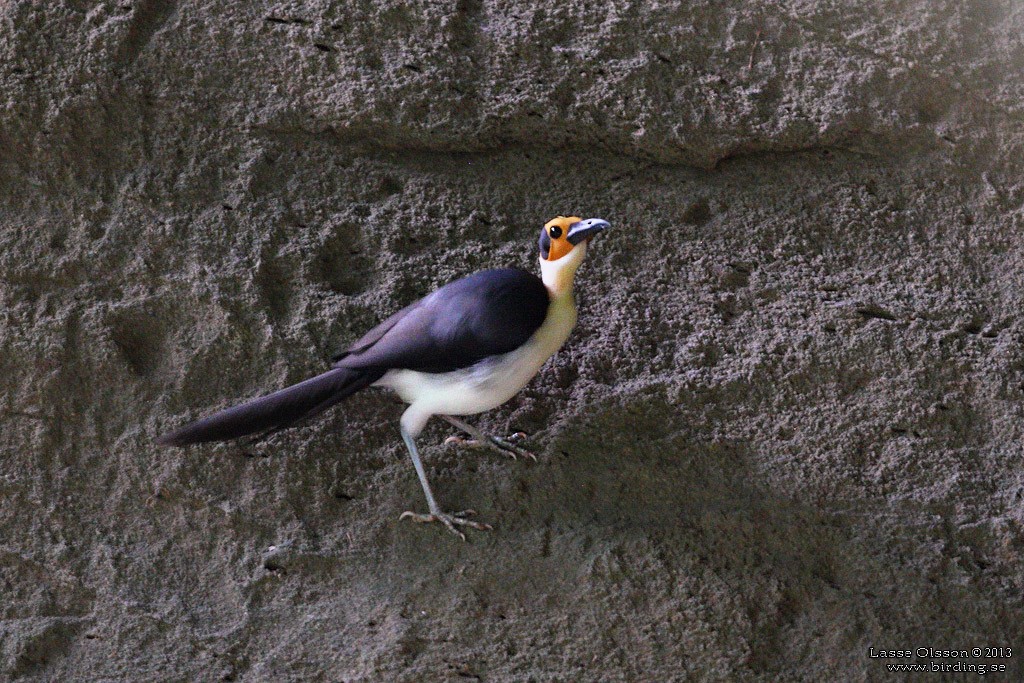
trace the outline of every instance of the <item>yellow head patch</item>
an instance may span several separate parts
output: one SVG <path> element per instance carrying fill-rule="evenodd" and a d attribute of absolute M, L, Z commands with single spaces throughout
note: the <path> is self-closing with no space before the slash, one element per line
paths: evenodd
<path fill-rule="evenodd" d="M 567 238 L 570 226 L 579 222 L 582 218 L 558 216 L 545 224 L 540 240 L 541 257 L 548 261 L 554 261 L 560 259 L 572 250 L 573 246 Z"/>

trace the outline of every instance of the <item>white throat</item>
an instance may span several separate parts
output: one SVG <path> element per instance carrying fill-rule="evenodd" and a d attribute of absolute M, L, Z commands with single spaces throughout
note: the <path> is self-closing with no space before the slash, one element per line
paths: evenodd
<path fill-rule="evenodd" d="M 587 244 L 585 241 L 577 245 L 567 254 L 561 258 L 551 262 L 540 257 L 541 278 L 551 295 L 552 299 L 559 299 L 563 297 L 571 297 L 575 273 L 584 260 Z"/>

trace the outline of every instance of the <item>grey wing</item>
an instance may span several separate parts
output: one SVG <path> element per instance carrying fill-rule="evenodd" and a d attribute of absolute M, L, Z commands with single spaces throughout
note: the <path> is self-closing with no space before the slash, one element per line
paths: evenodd
<path fill-rule="evenodd" d="M 361 353 L 374 345 L 378 341 L 401 320 L 422 304 L 424 300 L 420 300 L 398 311 L 370 330 L 359 339 L 344 350 L 333 356 L 332 360 L 336 363 L 350 355 Z"/>
<path fill-rule="evenodd" d="M 368 369 L 402 368 L 437 373 L 446 372 L 470 366 L 484 358 L 509 352 L 523 345 L 542 324 L 547 314 L 549 296 L 540 278 L 514 268 L 482 272 L 447 285 L 386 321 L 369 333 L 338 361 L 337 367 Z"/>

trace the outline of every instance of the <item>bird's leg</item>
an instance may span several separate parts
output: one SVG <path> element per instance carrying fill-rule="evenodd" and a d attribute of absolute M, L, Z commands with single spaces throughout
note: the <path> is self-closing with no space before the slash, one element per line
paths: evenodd
<path fill-rule="evenodd" d="M 511 439 L 524 437 L 521 433 L 511 436 L 508 440 L 488 435 L 468 424 L 449 415 L 441 415 L 441 417 L 457 428 L 470 435 L 473 440 L 466 440 L 459 437 L 449 437 L 445 443 L 454 443 L 473 448 L 485 448 L 510 457 L 514 460 L 521 456 L 536 461 L 538 457 L 531 452 L 512 443 Z"/>
<path fill-rule="evenodd" d="M 401 431 L 403 439 L 409 451 L 428 503 L 429 514 L 423 514 L 406 511 L 401 514 L 400 519 L 409 519 L 415 522 L 421 523 L 440 522 L 450 531 L 465 541 L 465 535 L 456 527 L 465 526 L 480 530 L 491 530 L 492 526 L 467 519 L 467 517 L 474 515 L 476 511 L 468 510 L 456 513 L 445 513 L 441 511 L 434 497 L 430 486 L 414 440 L 403 424 Z"/>

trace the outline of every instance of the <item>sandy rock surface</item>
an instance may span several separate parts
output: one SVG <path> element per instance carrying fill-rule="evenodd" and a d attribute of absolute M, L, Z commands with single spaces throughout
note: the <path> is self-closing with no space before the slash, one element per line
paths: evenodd
<path fill-rule="evenodd" d="M 891 680 L 869 649 L 1015 647 L 1001 681 L 1024 677 L 1024 8 L 1013 0 L 866 2 L 319 2 L 133 2 L 2 3 L 0 15 L 0 678 L 34 680 L 481 681 Z M 162 450 L 154 436 L 191 418 L 308 377 L 375 322 L 447 281 L 489 266 L 536 267 L 536 233 L 552 215 L 603 216 L 615 226 L 595 241 L 577 281 L 580 322 L 570 342 L 514 401 L 475 420 L 493 433 L 527 432 L 540 462 L 515 462 L 441 445 L 451 430 L 433 423 L 421 438 L 428 471 L 446 508 L 474 508 L 497 528 L 464 544 L 438 529 L 397 522 L 400 512 L 425 506 L 396 427 L 402 406 L 381 391 L 361 393 L 321 420 L 250 448 L 228 445 Z"/>

